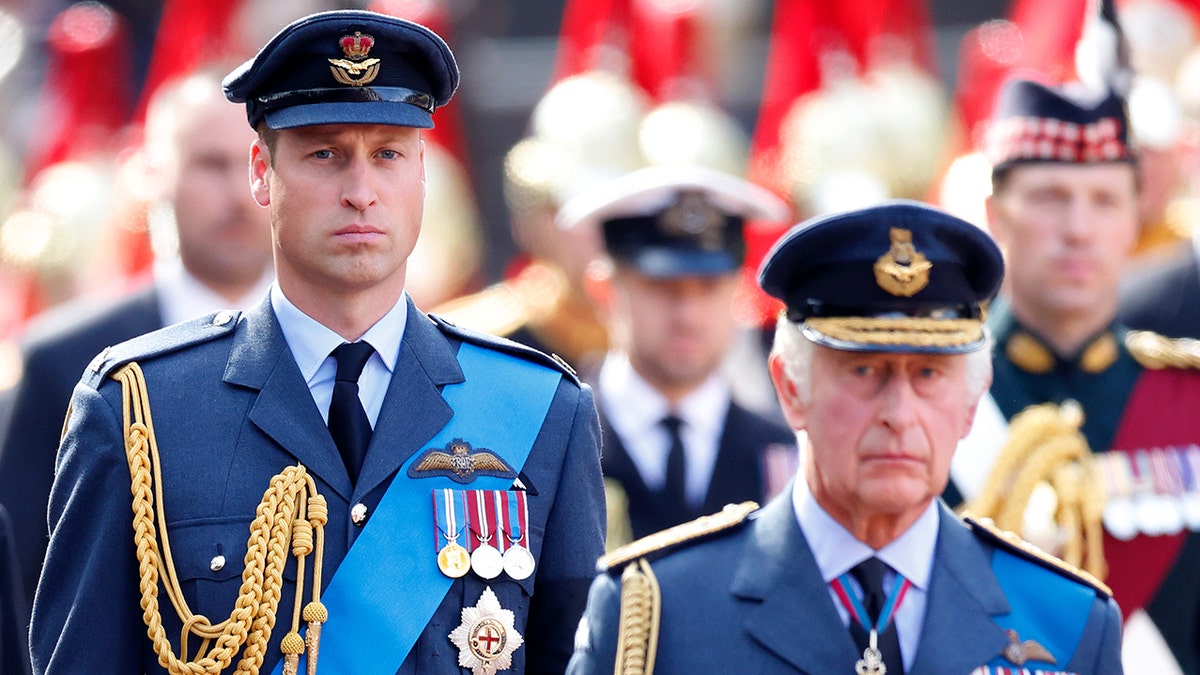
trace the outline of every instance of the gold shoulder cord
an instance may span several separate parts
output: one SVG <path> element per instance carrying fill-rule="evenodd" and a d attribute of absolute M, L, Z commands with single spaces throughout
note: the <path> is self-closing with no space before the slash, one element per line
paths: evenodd
<path fill-rule="evenodd" d="M 614 675 L 649 675 L 653 673 L 660 620 L 661 598 L 659 585 L 649 563 L 643 557 L 628 564 L 623 570 L 618 633 Z"/>
<path fill-rule="evenodd" d="M 998 528 L 1019 533 L 1023 530 L 1024 516 L 1031 496 L 1039 483 L 1048 483 L 1057 495 L 1056 523 L 1066 535 L 1061 551 L 1054 552 L 1069 564 L 1083 569 L 1099 579 L 1105 578 L 1107 571 L 1103 550 L 1103 533 L 1101 521 L 1106 496 L 1099 470 L 1081 431 L 1082 412 L 1077 405 L 1047 403 L 1031 406 L 1012 418 L 1009 428 L 1010 434 L 977 497 L 962 509 L 981 518 L 992 519 Z"/>
<path fill-rule="evenodd" d="M 282 641 L 285 675 L 297 674 L 300 654 L 308 648 L 307 673 L 316 673 L 321 624 L 328 616 L 320 600 L 324 526 L 327 521 L 327 504 L 302 465 L 289 467 L 272 478 L 252 521 L 239 594 L 230 617 L 214 626 L 206 616 L 193 614 L 185 601 L 171 556 L 163 502 L 161 470 L 144 376 L 137 362 L 132 362 L 111 376 L 122 385 L 126 453 L 131 477 L 134 540 L 138 558 L 143 619 L 160 664 L 172 675 L 212 675 L 225 669 L 242 647 L 246 648 L 235 672 L 239 674 L 257 674 L 263 663 L 276 616 L 289 542 L 297 563 L 296 593 L 291 630 Z M 159 579 L 183 624 L 180 639 L 181 657 L 176 656 L 163 628 L 158 596 Z M 315 551 L 311 602 L 301 610 L 306 557 Z M 194 660 L 188 660 L 188 640 L 193 635 L 202 640 Z M 308 623 L 307 641 L 298 634 L 301 614 Z"/>

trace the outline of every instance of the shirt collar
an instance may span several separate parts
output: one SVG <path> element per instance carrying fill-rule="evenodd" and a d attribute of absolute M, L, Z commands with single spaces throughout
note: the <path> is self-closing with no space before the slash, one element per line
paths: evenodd
<path fill-rule="evenodd" d="M 635 433 L 656 427 L 668 413 L 674 412 L 688 426 L 703 434 L 713 434 L 724 422 L 730 399 L 730 388 L 727 380 L 719 371 L 712 374 L 697 388 L 683 397 L 673 411 L 667 399 L 635 371 L 625 352 L 612 352 L 605 359 L 598 375 L 598 391 L 610 421 L 615 427 Z"/>
<path fill-rule="evenodd" d="M 284 336 L 293 354 L 305 382 L 311 384 L 321 365 L 336 347 L 345 341 L 340 335 L 302 312 L 288 299 L 277 284 L 272 284 L 270 290 L 270 300 Z M 396 304 L 359 339 L 372 345 L 390 374 L 394 371 L 401 341 L 407 320 L 407 295 L 403 292 Z"/>
<path fill-rule="evenodd" d="M 937 500 L 932 500 L 915 522 L 897 539 L 877 551 L 855 537 L 831 516 L 815 501 L 802 475 L 798 475 L 793 488 L 793 506 L 797 519 L 824 579 L 828 584 L 867 558 L 878 557 L 920 590 L 927 590 L 932 569 L 940 517 Z"/>
<path fill-rule="evenodd" d="M 178 257 L 154 264 L 154 279 L 160 312 L 164 325 L 174 324 L 225 309 L 247 310 L 257 304 L 268 290 L 274 278 L 273 270 L 269 265 L 252 288 L 241 297 L 233 301 L 228 300 L 187 271 Z"/>

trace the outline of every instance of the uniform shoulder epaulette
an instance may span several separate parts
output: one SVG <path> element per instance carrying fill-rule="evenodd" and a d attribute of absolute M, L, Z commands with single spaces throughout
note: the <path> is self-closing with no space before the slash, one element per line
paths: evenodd
<path fill-rule="evenodd" d="M 1126 347 L 1137 362 L 1145 368 L 1154 370 L 1168 368 L 1200 370 L 1200 340 L 1185 338 L 1169 338 L 1150 331 L 1129 331 L 1125 338 Z"/>
<path fill-rule="evenodd" d="M 561 372 L 577 385 L 580 381 L 573 367 L 556 355 L 549 355 L 526 345 L 496 335 L 458 326 L 438 314 L 430 313 L 429 317 L 443 331 L 461 340 L 518 356 Z"/>
<path fill-rule="evenodd" d="M 759 509 L 759 505 L 751 500 L 735 504 L 728 504 L 719 512 L 709 515 L 654 533 L 623 546 L 600 558 L 597 564 L 598 570 L 605 572 L 611 571 L 626 563 L 639 558 L 655 555 L 660 555 L 683 544 L 700 540 L 715 534 L 730 531 L 744 523 L 751 514 Z"/>
<path fill-rule="evenodd" d="M 233 333 L 241 316 L 241 312 L 225 310 L 189 321 L 165 327 L 106 348 L 93 358 L 84 375 L 90 386 L 95 387 L 114 369 L 128 362 L 156 357 L 171 353 Z"/>
<path fill-rule="evenodd" d="M 1013 532 L 996 527 L 990 518 L 978 518 L 966 513 L 960 516 L 976 535 L 996 546 L 1054 571 L 1065 577 L 1092 588 L 1105 597 L 1112 597 L 1112 590 L 1093 575 L 1066 562 L 1044 551 Z"/>

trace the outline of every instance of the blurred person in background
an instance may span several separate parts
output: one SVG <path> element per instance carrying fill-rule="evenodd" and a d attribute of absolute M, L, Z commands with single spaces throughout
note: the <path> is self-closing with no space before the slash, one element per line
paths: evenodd
<path fill-rule="evenodd" d="M 12 395 L 12 413 L 0 432 L 0 498 L 12 517 L 26 603 L 32 602 L 48 539 L 46 512 L 59 438 L 73 387 L 89 361 L 104 348 L 133 337 L 222 308 L 245 308 L 262 299 L 273 277 L 268 216 L 248 195 L 246 164 L 254 134 L 246 127 L 243 109 L 225 100 L 219 85 L 226 68 L 205 68 L 162 87 L 156 94 L 145 123 L 143 144 L 125 168 L 144 193 L 156 257 L 151 284 L 114 303 L 98 306 L 94 300 L 79 300 L 52 309 L 30 322 L 22 341 L 22 375 Z"/>

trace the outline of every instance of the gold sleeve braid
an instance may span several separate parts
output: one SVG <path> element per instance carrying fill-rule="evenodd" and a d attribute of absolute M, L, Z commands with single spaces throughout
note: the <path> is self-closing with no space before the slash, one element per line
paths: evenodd
<path fill-rule="evenodd" d="M 1099 469 L 1081 432 L 1082 412 L 1077 406 L 1047 403 L 1028 407 L 1010 420 L 1010 435 L 988 475 L 982 490 L 963 510 L 994 521 L 997 528 L 1022 533 L 1028 501 L 1039 483 L 1049 483 L 1057 497 L 1056 524 L 1065 537 L 1060 551 L 1055 551 L 1064 561 L 1102 580 L 1106 576 L 1107 566 L 1104 558 L 1101 520 L 1106 495 Z"/>
<path fill-rule="evenodd" d="M 122 386 L 126 454 L 131 478 L 134 541 L 137 553 L 143 620 L 159 662 L 172 675 L 211 675 L 223 671 L 244 646 L 244 651 L 235 671 L 239 674 L 257 674 L 264 661 L 281 595 L 282 575 L 289 551 L 297 557 L 296 603 L 291 631 L 283 639 L 284 674 L 297 674 L 299 655 L 307 646 L 299 634 L 300 606 L 305 574 L 305 560 L 310 553 L 316 554 L 313 570 L 313 599 L 302 613 L 308 622 L 308 674 L 315 674 L 321 622 L 326 614 L 319 597 L 327 506 L 302 464 L 287 468 L 272 478 L 252 521 L 238 598 L 229 618 L 215 625 L 205 616 L 192 613 L 183 595 L 172 558 L 166 524 L 160 463 L 145 380 L 139 365 L 133 361 L 112 375 Z M 180 656 L 176 655 L 164 631 L 158 595 L 160 582 L 183 624 L 180 639 Z M 201 639 L 195 660 L 188 660 L 190 636 Z"/>
<path fill-rule="evenodd" d="M 651 675 L 654 669 L 661 608 L 661 595 L 659 585 L 648 561 L 642 558 L 627 564 L 622 574 L 619 627 L 614 675 Z"/>

